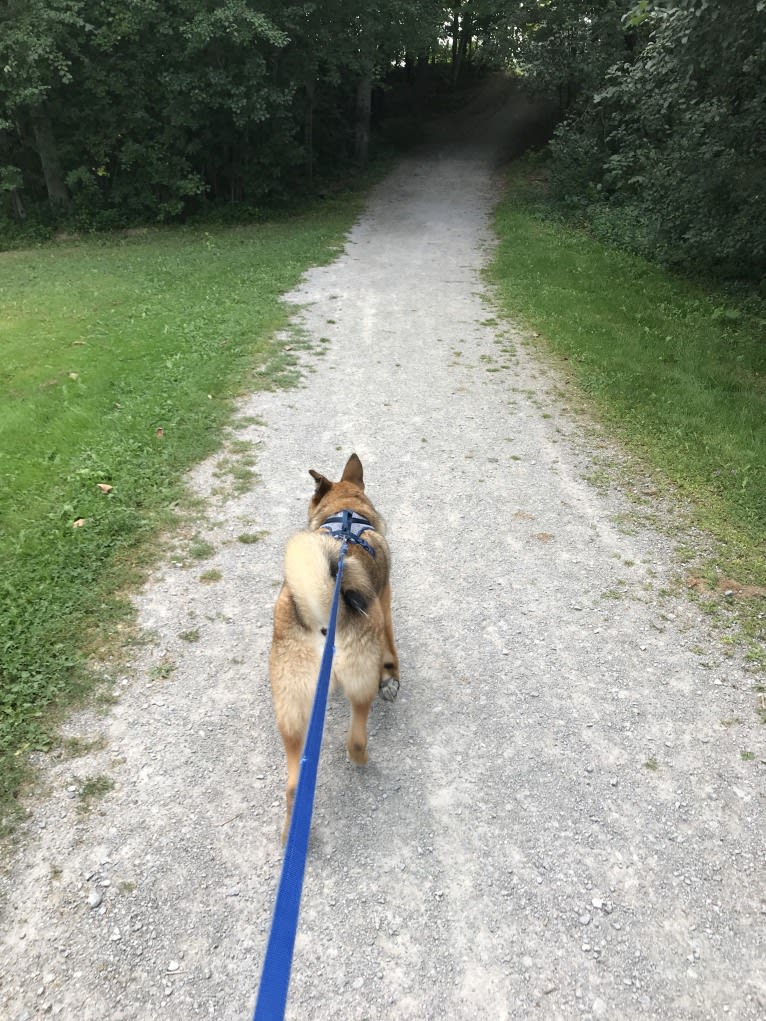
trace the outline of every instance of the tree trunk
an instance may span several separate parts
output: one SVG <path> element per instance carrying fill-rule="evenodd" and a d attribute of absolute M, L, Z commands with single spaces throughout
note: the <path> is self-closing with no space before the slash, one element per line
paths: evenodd
<path fill-rule="evenodd" d="M 355 134 L 354 160 L 360 169 L 366 168 L 369 157 L 369 150 L 372 80 L 372 73 L 367 73 L 358 81 L 356 97 Z"/>
<path fill-rule="evenodd" d="M 456 87 L 458 79 L 460 67 L 460 51 L 459 47 L 460 35 L 460 20 L 457 12 L 455 10 L 452 21 L 452 51 L 451 74 L 451 85 L 453 89 Z"/>
<path fill-rule="evenodd" d="M 415 79 L 415 58 L 411 51 L 407 51 L 405 54 L 405 74 L 407 85 L 411 88 L 413 87 Z"/>
<path fill-rule="evenodd" d="M 40 159 L 49 200 L 52 205 L 62 205 L 68 202 L 69 197 L 65 182 L 50 118 L 42 106 L 32 109 L 30 118 L 36 148 Z"/>
<path fill-rule="evenodd" d="M 305 81 L 304 137 L 306 182 L 309 188 L 313 188 L 314 146 L 313 140 L 314 128 L 315 88 L 315 81 L 313 78 Z"/>
<path fill-rule="evenodd" d="M 471 53 L 470 46 L 473 34 L 473 30 L 472 21 L 469 15 L 464 15 L 461 31 L 459 51 L 459 66 L 461 67 L 466 60 L 470 60 Z"/>
<path fill-rule="evenodd" d="M 13 188 L 10 193 L 10 199 L 14 213 L 17 219 L 22 220 L 26 218 L 26 212 L 24 207 L 20 190 L 17 188 Z"/>
<path fill-rule="evenodd" d="M 429 86 L 429 53 L 422 53 L 418 55 L 415 68 L 413 88 L 412 93 L 413 97 L 412 108 L 417 115 L 421 115 L 426 107 L 426 102 Z"/>

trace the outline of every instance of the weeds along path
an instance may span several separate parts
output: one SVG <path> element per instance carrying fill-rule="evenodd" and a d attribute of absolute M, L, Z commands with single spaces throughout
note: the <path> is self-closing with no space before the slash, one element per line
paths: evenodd
<path fill-rule="evenodd" d="M 285 539 L 304 522 L 312 466 L 336 478 L 352 449 L 363 459 L 370 494 L 388 520 L 394 563 L 394 611 L 403 670 L 399 702 L 373 706 L 369 766 L 360 770 L 345 762 L 346 704 L 334 696 L 329 707 L 288 1018 L 388 1021 L 515 1018 L 754 1019 L 766 1014 L 763 739 L 753 707 L 752 680 L 737 659 L 727 658 L 693 606 L 664 592 L 674 574 L 670 543 L 632 521 L 629 503 L 586 484 L 594 445 L 560 404 L 553 381 L 496 317 L 480 273 L 491 252 L 490 215 L 497 191 L 488 148 L 435 148 L 407 161 L 378 188 L 335 264 L 309 273 L 295 300 L 297 323 L 313 344 L 299 388 L 246 400 L 234 438 L 256 443 L 258 482 L 248 493 L 222 497 L 215 459 L 194 474 L 193 489 L 208 500 L 210 559 L 195 561 L 183 540 L 137 600 L 144 643 L 114 685 L 116 702 L 105 716 L 74 716 L 66 732 L 102 747 L 45 765 L 47 793 L 34 804 L 18 859 L 3 878 L 0 1015 L 12 1021 L 48 1016 L 85 1021 L 250 1017 L 279 869 L 284 767 L 265 675 L 271 622 Z"/>

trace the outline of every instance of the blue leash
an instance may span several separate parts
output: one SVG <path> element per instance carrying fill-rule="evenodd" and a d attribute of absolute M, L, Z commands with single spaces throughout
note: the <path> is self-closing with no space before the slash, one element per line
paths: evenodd
<path fill-rule="evenodd" d="M 310 720 L 301 760 L 300 770 L 282 868 L 254 1013 L 252 1021 L 281 1021 L 285 1013 L 305 869 L 319 758 L 334 650 L 334 642 L 343 568 L 348 542 L 343 540 L 339 555 L 336 581 L 327 632 Z"/>

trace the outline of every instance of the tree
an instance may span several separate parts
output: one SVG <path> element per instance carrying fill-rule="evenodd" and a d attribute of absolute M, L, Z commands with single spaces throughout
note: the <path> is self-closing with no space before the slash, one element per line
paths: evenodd
<path fill-rule="evenodd" d="M 59 92 L 71 81 L 72 54 L 77 53 L 79 36 L 89 28 L 82 16 L 83 3 L 79 0 L 9 0 L 0 13 L 0 64 L 2 71 L 0 82 L 0 129 L 16 134 L 21 145 L 32 145 L 38 156 L 49 201 L 54 205 L 66 203 L 68 195 L 51 116 L 51 103 Z"/>
<path fill-rule="evenodd" d="M 587 207 L 606 230 L 642 251 L 680 265 L 692 265 L 728 275 L 759 277 L 766 268 L 766 142 L 762 121 L 766 106 L 766 4 L 761 0 L 733 0 L 724 7 L 709 0 L 676 0 L 672 3 L 641 1 L 620 24 L 638 37 L 630 57 L 614 63 L 560 128 L 553 143 L 555 184 L 561 197 Z"/>
<path fill-rule="evenodd" d="M 520 40 L 516 53 L 516 58 L 530 88 L 534 91 L 557 96 L 561 114 L 566 113 L 580 96 L 587 102 L 602 84 L 607 70 L 614 64 L 624 59 L 630 43 L 621 19 L 631 9 L 631 0 L 552 0 L 527 7 L 522 15 Z"/>
<path fill-rule="evenodd" d="M 310 182 L 317 161 L 347 161 L 363 167 L 369 157 L 371 90 L 408 51 L 422 52 L 438 37 L 444 8 L 435 0 L 379 0 L 363 6 L 352 0 L 130 0 L 6 0 L 0 12 L 0 128 L 0 188 L 16 216 L 26 207 L 36 208 L 44 195 L 53 206 L 68 201 L 68 223 L 107 226 L 134 220 L 174 218 L 206 202 L 255 203 L 295 189 L 301 172 Z"/>
<path fill-rule="evenodd" d="M 455 0 L 446 12 L 447 18 L 445 28 L 450 41 L 451 61 L 451 82 L 453 90 L 457 85 L 464 67 L 483 49 L 490 57 L 490 62 L 502 65 L 507 62 L 511 52 L 507 32 L 509 25 L 515 25 L 524 6 L 521 0 L 509 3 L 496 0 Z M 505 36 L 504 43 L 499 42 Z"/>

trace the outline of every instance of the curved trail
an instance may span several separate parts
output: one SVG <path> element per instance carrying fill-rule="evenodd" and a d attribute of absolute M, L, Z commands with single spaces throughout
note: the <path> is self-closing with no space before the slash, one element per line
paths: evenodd
<path fill-rule="evenodd" d="M 490 149 L 436 147 L 406 161 L 378 189 L 336 263 L 308 274 L 296 300 L 298 321 L 315 344 L 300 388 L 249 398 L 236 437 L 257 443 L 259 483 L 245 495 L 220 500 L 214 461 L 194 473 L 193 488 L 209 498 L 211 559 L 200 566 L 179 555 L 160 568 L 137 602 L 147 643 L 115 686 L 120 697 L 105 719 L 80 713 L 67 731 L 106 739 L 103 749 L 47 768 L 49 790 L 26 825 L 23 854 L 5 878 L 0 965 L 0 1015 L 10 1021 L 47 1016 L 93 1021 L 250 1017 L 279 867 L 284 765 L 265 679 L 271 620 L 285 539 L 303 523 L 312 467 L 336 478 L 352 449 L 363 459 L 370 496 L 387 519 L 394 560 L 394 617 L 402 663 L 402 690 L 397 703 L 373 705 L 369 765 L 361 770 L 344 762 L 347 705 L 337 696 L 329 707 L 288 1018 L 384 1021 L 529 1018 L 756 1019 L 766 1015 L 763 733 L 753 709 L 752 679 L 736 659 L 726 659 L 692 606 L 661 593 L 673 571 L 668 541 L 642 527 L 617 527 L 630 505 L 583 482 L 591 456 L 575 420 L 557 405 L 554 383 L 495 318 L 479 274 L 491 247 L 489 216 L 497 195 Z M 105 772 L 117 785 L 83 816 L 67 786 Z M 241 532 L 268 532 L 255 546 L 236 541 Z M 217 584 L 197 580 L 211 567 L 222 572 Z"/>

